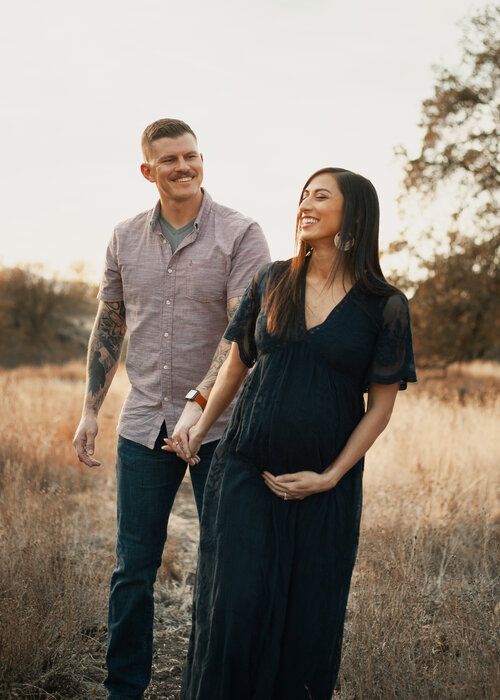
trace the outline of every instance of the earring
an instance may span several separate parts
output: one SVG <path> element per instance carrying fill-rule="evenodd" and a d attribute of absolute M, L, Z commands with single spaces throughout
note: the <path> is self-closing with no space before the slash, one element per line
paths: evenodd
<path fill-rule="evenodd" d="M 354 240 L 352 236 L 349 236 L 345 242 L 341 244 L 341 232 L 339 231 L 334 238 L 334 244 L 336 248 L 344 252 L 348 251 L 352 248 L 354 244 Z"/>

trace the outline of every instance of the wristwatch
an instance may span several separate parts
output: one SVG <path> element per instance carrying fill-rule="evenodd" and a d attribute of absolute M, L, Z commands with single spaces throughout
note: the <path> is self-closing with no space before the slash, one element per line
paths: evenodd
<path fill-rule="evenodd" d="M 186 394 L 185 399 L 189 401 L 193 401 L 197 403 L 203 411 L 205 408 L 207 403 L 207 399 L 196 389 L 192 389 Z"/>

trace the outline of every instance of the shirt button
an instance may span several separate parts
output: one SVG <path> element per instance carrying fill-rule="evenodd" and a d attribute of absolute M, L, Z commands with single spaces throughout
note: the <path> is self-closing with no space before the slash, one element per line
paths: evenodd
<path fill-rule="evenodd" d="M 165 334 L 164 332 L 164 337 L 168 337 L 169 335 L 169 334 L 167 331 Z"/>
<path fill-rule="evenodd" d="M 163 369 L 167 370 L 165 369 L 168 369 L 168 365 L 164 365 L 163 368 Z"/>
<path fill-rule="evenodd" d="M 170 268 L 169 267 L 168 272 L 169 274 L 173 272 L 174 271 Z"/>
<path fill-rule="evenodd" d="M 164 401 L 168 401 L 168 397 L 164 397 Z"/>
<path fill-rule="evenodd" d="M 167 305 L 170 305 L 171 303 L 170 299 L 169 301 L 168 299 L 166 302 Z"/>

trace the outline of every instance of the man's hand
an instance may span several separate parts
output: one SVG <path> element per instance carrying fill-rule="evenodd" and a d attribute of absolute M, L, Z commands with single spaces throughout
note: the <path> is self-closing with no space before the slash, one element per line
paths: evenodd
<path fill-rule="evenodd" d="M 98 425 L 96 416 L 93 414 L 84 414 L 82 417 L 75 434 L 73 441 L 74 446 L 79 460 L 90 467 L 100 466 L 101 462 L 93 458 L 96 437 L 98 432 Z"/>
<path fill-rule="evenodd" d="M 195 401 L 188 401 L 174 429 L 173 435 L 169 438 L 165 439 L 165 445 L 162 449 L 167 451 L 174 452 L 191 466 L 200 462 L 199 457 L 196 462 L 193 458 L 189 457 L 189 439 L 188 435 L 189 431 L 198 421 L 202 414 L 202 409 Z"/>

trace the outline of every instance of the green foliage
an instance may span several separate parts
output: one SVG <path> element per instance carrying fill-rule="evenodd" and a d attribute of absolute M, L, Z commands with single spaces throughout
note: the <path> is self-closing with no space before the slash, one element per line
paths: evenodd
<path fill-rule="evenodd" d="M 427 264 L 429 276 L 419 284 L 411 302 L 413 328 L 415 337 L 415 349 L 420 366 L 431 365 L 445 365 L 457 361 L 465 361 L 479 358 L 500 361 L 500 316 L 499 311 L 500 289 L 500 278 L 498 274 L 500 234 L 487 241 L 477 243 L 465 236 L 454 240 L 453 247 L 455 252 L 451 255 L 437 256 Z"/>

